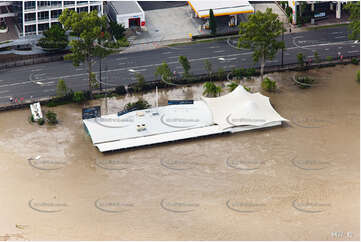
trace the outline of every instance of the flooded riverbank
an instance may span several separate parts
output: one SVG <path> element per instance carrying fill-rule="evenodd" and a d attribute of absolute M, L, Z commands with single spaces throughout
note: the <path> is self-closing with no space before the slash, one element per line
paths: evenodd
<path fill-rule="evenodd" d="M 278 81 L 279 91 L 271 94 L 265 93 L 279 114 L 291 121 L 281 127 L 174 143 L 105 154 L 98 152 L 83 129 L 81 121 L 81 105 L 73 104 L 52 108 L 58 115 L 60 122 L 56 127 L 28 123 L 29 110 L 19 110 L 0 113 L 0 189 L 1 199 L 0 240 L 231 240 L 360 240 L 359 225 L 360 105 L 359 84 L 355 81 L 357 66 L 351 65 L 308 71 L 317 81 L 317 86 L 307 89 L 299 89 L 291 80 L 294 72 L 274 73 L 269 76 Z M 159 105 L 166 105 L 168 99 L 199 99 L 203 91 L 200 85 L 159 91 Z M 118 112 L 128 102 L 137 100 L 137 97 L 108 99 L 108 113 Z M 254 91 L 258 90 L 259 80 L 246 82 Z M 146 93 L 143 98 L 154 104 L 154 93 Z M 100 104 L 105 114 L 105 100 L 94 100 L 91 105 Z"/>

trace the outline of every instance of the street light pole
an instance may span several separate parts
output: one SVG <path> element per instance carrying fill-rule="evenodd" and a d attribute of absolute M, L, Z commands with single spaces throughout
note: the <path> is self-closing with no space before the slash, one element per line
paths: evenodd
<path fill-rule="evenodd" d="M 282 68 L 283 67 L 284 61 L 284 47 L 282 47 L 281 63 Z M 284 29 L 282 29 L 282 41 L 284 44 Z"/>
<path fill-rule="evenodd" d="M 99 88 L 100 86 L 100 90 L 102 90 L 102 77 L 101 79 L 102 71 L 102 67 L 101 66 L 102 60 L 101 56 L 99 59 L 99 66 L 100 70 L 99 75 L 100 83 Z"/>

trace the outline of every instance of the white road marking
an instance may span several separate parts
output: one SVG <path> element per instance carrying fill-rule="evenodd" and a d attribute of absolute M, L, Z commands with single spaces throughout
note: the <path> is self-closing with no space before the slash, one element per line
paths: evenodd
<path fill-rule="evenodd" d="M 172 57 L 167 57 L 170 58 L 179 58 L 179 56 L 170 56 Z"/>
<path fill-rule="evenodd" d="M 0 91 L 0 94 L 6 93 L 10 91 L 8 90 L 2 90 L 4 91 Z"/>
<path fill-rule="evenodd" d="M 224 50 L 216 50 L 218 51 L 214 51 L 214 53 L 222 53 L 226 51 Z"/>
<path fill-rule="evenodd" d="M 174 52 L 162 52 L 164 53 L 160 53 L 163 54 L 172 54 Z"/>
<path fill-rule="evenodd" d="M 328 48 L 324 49 L 327 51 L 330 49 Z"/>
<path fill-rule="evenodd" d="M 242 52 L 244 53 L 240 53 L 227 55 L 208 57 L 199 58 L 193 59 L 189 59 L 189 62 L 193 62 L 214 59 L 224 59 L 224 57 L 231 57 L 245 55 L 250 55 L 254 52 Z M 79 74 L 60 76 L 48 78 L 45 80 L 57 80 L 61 78 L 63 79 L 68 78 L 72 78 L 87 75 L 87 73 L 81 73 Z M 342 42 L 337 42 L 322 44 L 304 46 L 302 47 L 306 48 L 321 46 L 326 45 L 330 46 L 331 45 L 345 44 L 350 44 L 350 42 L 348 41 L 340 41 Z M 104 73 L 106 72 L 110 73 L 113 72 L 117 72 L 127 70 L 129 71 L 128 67 L 126 68 L 118 68 L 110 70 L 104 71 Z M 136 66 L 132 68 L 144 68 L 153 67 L 161 65 L 161 63 L 157 63 L 159 64 L 151 64 L 140 66 Z M 9 84 L 0 86 L 0 88 L 3 87 L 8 86 L 19 85 L 29 83 L 31 83 L 31 81 L 25 81 L 27 82 Z M 301 48 L 296 46 L 297 47 L 291 47 L 284 50 L 291 50 Z M 168 62 L 168 65 L 173 64 L 178 64 L 178 61 L 174 61 L 172 62 Z M 96 74 L 99 72 L 93 72 Z"/>
<path fill-rule="evenodd" d="M 343 32 L 341 32 L 333 32 L 330 34 L 339 34 Z"/>
<path fill-rule="evenodd" d="M 7 99 L 11 97 L 12 96 L 3 96 L 1 97 L 0 98 L 0 99 L 5 98 Z"/>
<path fill-rule="evenodd" d="M 338 49 L 342 49 L 344 47 L 338 47 Z"/>
<path fill-rule="evenodd" d="M 275 63 L 279 61 L 275 60 L 267 60 L 266 62 L 271 63 Z"/>
<path fill-rule="evenodd" d="M 352 53 L 361 52 L 359 50 L 356 50 L 352 51 L 348 51 L 348 53 Z"/>
<path fill-rule="evenodd" d="M 338 36 L 334 38 L 336 39 L 347 37 L 344 35 L 342 36 Z"/>
<path fill-rule="evenodd" d="M 127 59 L 127 57 L 119 57 L 121 58 L 116 58 L 117 61 Z"/>
<path fill-rule="evenodd" d="M 42 71 L 44 69 L 33 69 L 35 70 L 31 70 L 31 72 Z"/>
<path fill-rule="evenodd" d="M 74 70 L 78 71 L 83 71 L 85 69 L 81 68 L 78 68 Z"/>

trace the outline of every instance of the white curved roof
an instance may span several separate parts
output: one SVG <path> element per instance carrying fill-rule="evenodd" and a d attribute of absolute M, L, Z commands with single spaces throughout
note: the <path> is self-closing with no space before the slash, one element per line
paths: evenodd
<path fill-rule="evenodd" d="M 243 0 L 225 0 L 217 1 L 213 0 L 211 1 L 193 0 L 188 1 L 188 2 L 199 18 L 208 18 L 209 16 L 209 10 L 212 9 L 215 17 L 216 16 L 233 15 L 247 13 L 253 13 L 254 9 L 251 4 L 247 1 Z"/>
<path fill-rule="evenodd" d="M 289 121 L 282 117 L 275 111 L 270 103 L 269 98 L 259 93 L 250 93 L 243 88 L 240 84 L 234 91 L 224 96 L 213 98 L 202 97 L 201 99 L 206 102 L 213 115 L 213 122 L 220 126 L 221 129 L 225 129 L 233 127 L 247 125 L 258 126 L 262 126 L 272 122 Z"/>

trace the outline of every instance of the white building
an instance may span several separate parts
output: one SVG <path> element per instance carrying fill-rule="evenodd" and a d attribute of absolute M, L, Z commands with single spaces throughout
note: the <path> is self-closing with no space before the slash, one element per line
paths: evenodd
<path fill-rule="evenodd" d="M 109 1 L 107 4 L 107 9 L 106 11 L 109 18 L 113 21 L 123 25 L 126 29 L 131 28 L 139 28 L 143 30 L 145 29 L 145 14 L 143 10 L 137 1 Z"/>
<path fill-rule="evenodd" d="M 96 10 L 101 16 L 103 13 L 103 1 L 43 1 L 38 0 L 34 1 L 21 1 L 13 2 L 11 8 L 12 6 L 13 11 L 17 13 L 18 21 L 17 19 L 19 33 L 21 36 L 32 35 L 37 35 L 50 28 L 54 24 L 59 24 L 58 18 L 61 14 L 64 9 L 69 9 L 73 10 L 77 12 L 90 12 Z"/>

